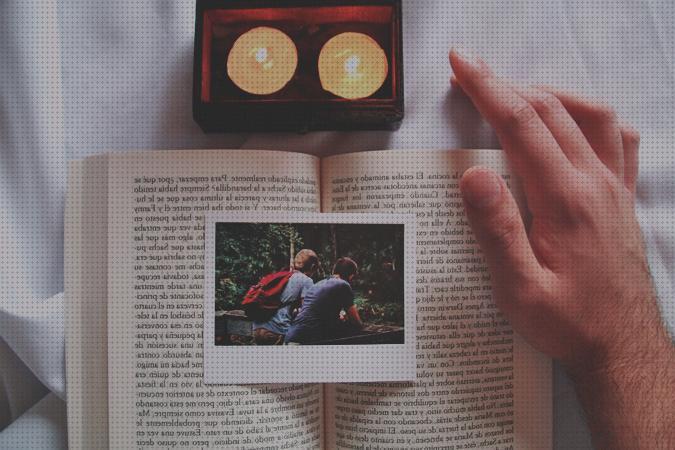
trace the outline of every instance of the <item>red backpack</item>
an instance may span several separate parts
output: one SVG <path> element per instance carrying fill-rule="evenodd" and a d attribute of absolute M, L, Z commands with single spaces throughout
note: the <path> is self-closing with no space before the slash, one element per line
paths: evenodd
<path fill-rule="evenodd" d="M 264 276 L 257 284 L 250 287 L 245 296 L 241 305 L 247 316 L 252 319 L 260 322 L 269 320 L 282 305 L 281 300 L 281 295 L 288 282 L 295 271 L 281 271 Z"/>

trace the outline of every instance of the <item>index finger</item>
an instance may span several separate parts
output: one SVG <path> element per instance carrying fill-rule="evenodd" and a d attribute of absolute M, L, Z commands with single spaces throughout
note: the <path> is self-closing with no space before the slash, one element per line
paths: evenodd
<path fill-rule="evenodd" d="M 579 175 L 565 155 L 550 131 L 538 115 L 535 109 L 507 83 L 494 76 L 487 66 L 481 62 L 470 62 L 453 49 L 450 54 L 450 61 L 458 83 L 470 98 L 478 110 L 494 128 L 508 158 L 513 164 L 518 176 L 522 179 L 528 197 L 536 195 L 542 190 L 563 193 L 572 177 Z"/>

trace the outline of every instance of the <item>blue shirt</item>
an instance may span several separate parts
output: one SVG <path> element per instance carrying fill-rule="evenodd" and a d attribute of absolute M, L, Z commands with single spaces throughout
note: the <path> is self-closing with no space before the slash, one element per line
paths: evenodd
<path fill-rule="evenodd" d="M 354 295 L 350 285 L 347 281 L 336 277 L 323 280 L 317 283 L 305 293 L 302 306 L 286 335 L 285 342 L 305 343 L 325 339 L 330 339 L 334 330 L 340 325 L 339 314 L 342 309 L 347 310 L 353 305 Z"/>
<path fill-rule="evenodd" d="M 253 322 L 253 329 L 263 328 L 280 335 L 285 335 L 290 327 L 292 318 L 291 314 L 294 303 L 303 298 L 305 294 L 314 284 L 312 279 L 306 275 L 300 272 L 296 272 L 290 278 L 281 294 L 280 299 L 283 306 L 277 310 L 273 316 L 266 322 Z"/>

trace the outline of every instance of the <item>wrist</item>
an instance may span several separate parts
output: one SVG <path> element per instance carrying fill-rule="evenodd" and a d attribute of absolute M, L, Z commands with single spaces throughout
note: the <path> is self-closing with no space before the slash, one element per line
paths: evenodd
<path fill-rule="evenodd" d="M 603 360 L 589 365 L 567 367 L 593 436 L 594 444 L 597 448 L 631 449 L 636 448 L 653 448 L 653 438 L 658 437 L 659 441 L 668 442 L 675 445 L 675 430 L 670 427 L 675 421 L 675 412 L 672 408 L 674 398 L 672 387 L 675 383 L 675 349 L 666 332 L 638 352 L 609 352 Z M 675 448 L 667 444 L 664 448 Z"/>
<path fill-rule="evenodd" d="M 643 373 L 648 373 L 654 369 L 659 369 L 675 364 L 675 348 L 664 326 L 660 325 L 656 326 L 652 325 L 651 329 L 644 329 L 632 336 L 604 345 L 599 345 L 582 360 L 563 363 L 567 373 L 575 384 L 594 384 L 594 381 L 606 382 L 616 380 L 620 385 L 623 380 L 631 379 Z"/>
<path fill-rule="evenodd" d="M 624 293 L 615 301 L 614 310 L 607 310 L 607 315 L 595 321 L 594 325 L 588 328 L 590 331 L 584 345 L 579 345 L 578 351 L 572 352 L 570 361 L 562 361 L 571 379 L 581 381 L 585 378 L 606 377 L 615 373 L 620 374 L 650 367 L 653 363 L 662 363 L 673 358 L 673 343 L 662 319 L 653 285 L 648 284 L 648 288 L 640 289 L 630 294 Z"/>

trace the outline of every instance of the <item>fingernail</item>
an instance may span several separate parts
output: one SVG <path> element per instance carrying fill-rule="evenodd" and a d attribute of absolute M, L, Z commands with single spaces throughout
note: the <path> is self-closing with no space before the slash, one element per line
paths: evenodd
<path fill-rule="evenodd" d="M 502 180 L 491 170 L 479 167 L 474 167 L 467 170 L 463 175 L 460 182 L 460 189 L 463 197 L 470 206 L 477 209 L 487 209 L 495 205 L 501 197 L 502 191 Z"/>

